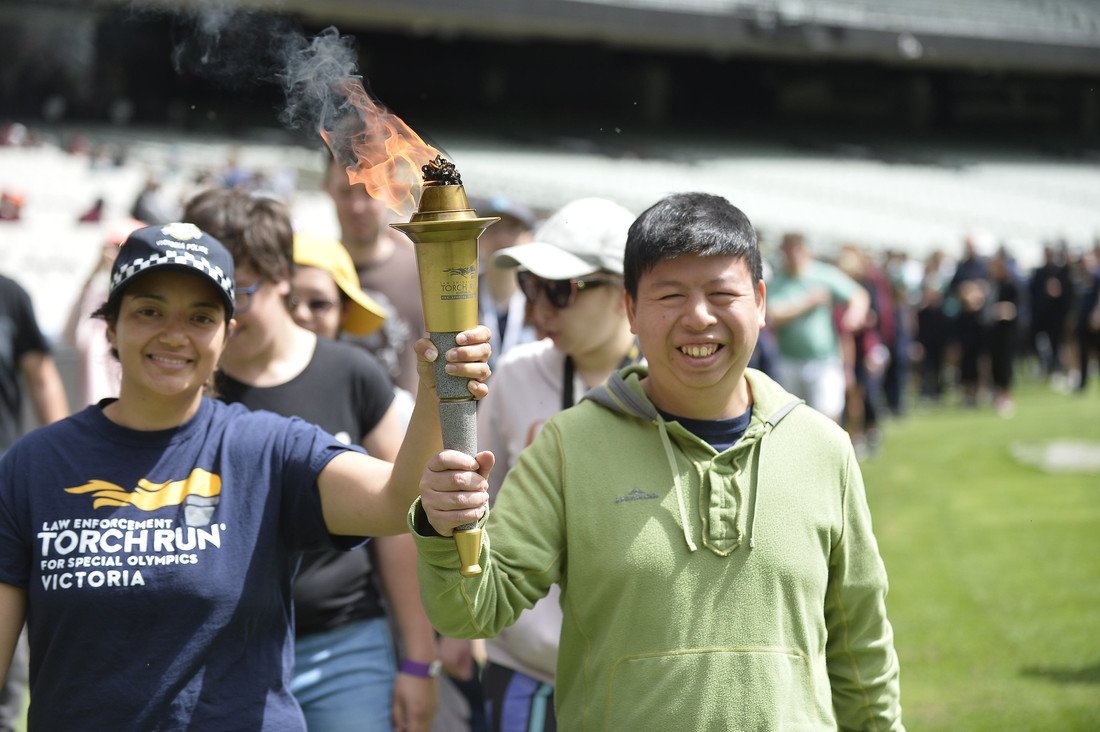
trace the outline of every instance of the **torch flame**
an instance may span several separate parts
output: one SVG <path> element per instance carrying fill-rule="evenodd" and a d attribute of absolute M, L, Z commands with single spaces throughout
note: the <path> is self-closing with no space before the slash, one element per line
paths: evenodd
<path fill-rule="evenodd" d="M 336 132 L 321 128 L 319 133 L 338 161 L 347 164 L 346 170 L 350 184 L 362 183 L 369 194 L 403 218 L 415 210 L 422 185 L 421 167 L 441 153 L 421 139 L 404 121 L 372 99 L 358 77 L 349 77 L 340 82 L 341 92 L 363 126 L 349 131 L 346 140 L 334 139 Z M 339 154 L 337 150 L 346 150 L 346 155 Z"/>

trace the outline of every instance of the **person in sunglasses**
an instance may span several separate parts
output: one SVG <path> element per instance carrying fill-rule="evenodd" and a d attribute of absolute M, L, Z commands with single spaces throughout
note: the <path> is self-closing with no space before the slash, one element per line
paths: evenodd
<path fill-rule="evenodd" d="M 633 214 L 615 202 L 597 197 L 572 201 L 553 214 L 537 231 L 533 242 L 499 250 L 492 262 L 498 268 L 516 270 L 534 327 L 547 337 L 537 342 L 517 345 L 501 356 L 494 370 L 492 395 L 478 407 L 478 444 L 496 455 L 498 468 L 491 475 L 490 494 L 495 497 L 507 472 L 544 423 L 562 409 L 575 405 L 589 389 L 603 383 L 615 371 L 641 357 L 630 329 L 623 294 L 623 249 Z M 486 642 L 487 665 L 481 677 L 493 732 L 525 732 L 530 729 L 555 730 L 553 688 L 562 615 L 556 586 L 513 626 Z"/>
<path fill-rule="evenodd" d="M 339 241 L 309 232 L 295 232 L 294 237 L 294 266 L 291 294 L 288 299 L 289 310 L 296 323 L 323 338 L 334 340 L 348 340 L 375 355 L 356 339 L 372 335 L 379 330 L 387 317 L 387 311 L 359 285 L 356 269 L 345 247 Z M 395 384 L 393 405 L 398 411 L 402 425 L 406 425 L 413 409 L 414 397 L 410 392 Z"/>
<path fill-rule="evenodd" d="M 766 291 L 757 236 L 747 216 L 725 199 L 703 192 L 668 195 L 641 214 L 629 229 L 624 256 L 625 308 L 647 363 L 629 366 L 546 423 L 506 476 L 493 506 L 486 512 L 493 455 L 442 451 L 429 462 L 408 519 L 418 548 L 421 588 L 429 616 L 440 631 L 459 636 L 495 636 L 559 584 L 563 617 L 554 692 L 558 727 L 570 730 L 902 730 L 898 658 L 885 605 L 887 576 L 871 526 L 863 481 L 851 441 L 842 428 L 761 372 L 746 368 L 766 317 Z M 462 578 L 449 535 L 455 526 L 476 520 L 484 527 L 480 577 Z"/>

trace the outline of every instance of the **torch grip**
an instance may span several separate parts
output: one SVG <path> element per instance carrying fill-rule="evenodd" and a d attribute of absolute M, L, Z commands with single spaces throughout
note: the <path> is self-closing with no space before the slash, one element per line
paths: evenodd
<path fill-rule="evenodd" d="M 439 158 L 424 168 L 426 178 L 417 211 L 408 223 L 396 223 L 390 225 L 408 236 L 416 246 L 417 263 L 426 327 L 439 354 L 434 369 L 444 447 L 460 451 L 471 456 L 476 455 L 476 404 L 467 388 L 468 380 L 445 373 L 445 353 L 456 346 L 456 333 L 477 325 L 478 259 L 477 240 L 486 227 L 499 220 L 495 217 L 479 218 L 472 209 L 457 175 L 437 176 L 435 166 L 438 161 L 451 165 Z M 461 564 L 460 572 L 465 578 L 480 575 L 481 530 L 474 523 L 455 528 L 454 537 Z"/>
<path fill-rule="evenodd" d="M 434 370 L 437 396 L 441 402 L 468 401 L 474 401 L 467 387 L 468 379 L 449 374 L 445 371 L 446 361 L 445 354 L 450 350 L 458 346 L 457 341 L 458 330 L 454 332 L 430 332 L 429 337 L 439 354 L 434 363 Z M 471 438 L 472 448 L 468 451 L 457 445 L 453 447 L 445 445 L 448 449 L 456 449 L 471 455 L 476 454 L 476 431 Z M 445 442 L 448 437 L 444 436 Z"/>
<path fill-rule="evenodd" d="M 454 450 L 473 456 L 477 453 L 477 425 L 476 414 L 477 404 L 467 388 L 468 379 L 451 375 L 445 372 L 446 360 L 443 355 L 456 345 L 457 332 L 430 332 L 429 336 L 439 355 L 434 364 L 443 445 L 445 449 Z M 457 526 L 453 532 L 461 563 L 460 573 L 467 578 L 481 574 L 479 562 L 481 543 L 481 529 L 474 523 Z"/>

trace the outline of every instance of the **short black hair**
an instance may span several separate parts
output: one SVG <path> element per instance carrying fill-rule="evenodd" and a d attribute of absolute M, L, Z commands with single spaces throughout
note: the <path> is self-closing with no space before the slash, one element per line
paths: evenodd
<path fill-rule="evenodd" d="M 624 255 L 624 287 L 632 298 L 636 298 L 640 277 L 663 261 L 687 255 L 710 256 L 733 256 L 744 260 L 756 286 L 762 279 L 762 263 L 757 234 L 747 216 L 723 197 L 699 192 L 671 194 L 643 212 L 629 228 Z"/>

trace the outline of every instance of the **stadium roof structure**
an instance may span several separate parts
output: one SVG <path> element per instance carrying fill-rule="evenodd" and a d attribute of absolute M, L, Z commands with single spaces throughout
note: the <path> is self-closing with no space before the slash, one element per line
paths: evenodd
<path fill-rule="evenodd" d="M 371 0 L 286 0 L 287 9 L 322 22 L 348 22 L 401 29 L 424 35 L 440 34 L 592 41 L 645 49 L 661 49 L 716 55 L 749 55 L 836 58 L 905 64 L 1092 73 L 1100 72 L 1100 3 L 1089 0 L 461 0 Z"/>

